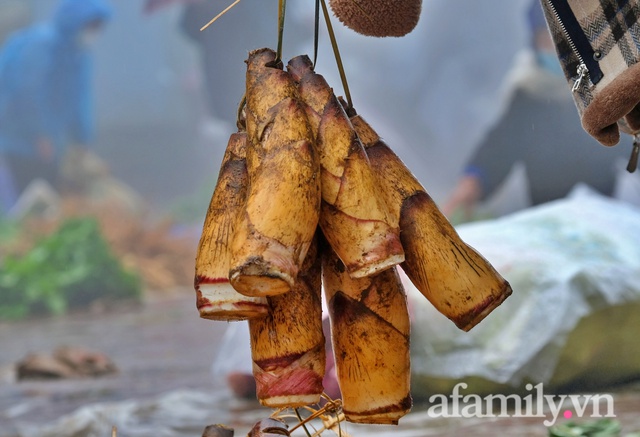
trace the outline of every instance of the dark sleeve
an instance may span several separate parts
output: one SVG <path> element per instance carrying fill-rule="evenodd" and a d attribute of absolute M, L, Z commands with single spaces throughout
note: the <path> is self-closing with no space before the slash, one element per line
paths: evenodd
<path fill-rule="evenodd" d="M 207 2 L 202 3 L 198 2 L 199 3 L 189 3 L 184 7 L 180 21 L 180 28 L 187 37 L 196 42 L 201 43 L 202 41 L 202 34 L 199 29 L 206 24 L 206 17 L 212 17 L 212 13 L 211 8 L 206 8 Z"/>
<path fill-rule="evenodd" d="M 531 144 L 526 152 L 527 175 L 529 180 L 530 192 L 533 203 L 537 204 L 565 197 L 577 183 L 583 182 L 606 196 L 612 194 L 616 179 L 615 162 L 619 159 L 626 160 L 630 151 L 630 141 L 622 143 L 614 147 L 604 147 L 584 131 L 572 100 L 567 100 L 546 105 L 531 116 L 536 125 L 535 131 L 529 133 L 536 142 Z"/>
<path fill-rule="evenodd" d="M 606 148 L 600 145 L 583 130 L 573 102 L 570 98 L 549 98 L 519 89 L 515 94 L 505 115 L 490 132 L 479 148 L 469 164 L 469 171 L 478 173 L 483 186 L 485 196 L 490 194 L 504 179 L 514 163 L 521 161 L 525 163 L 530 195 L 534 205 L 565 197 L 577 183 L 582 182 L 608 196 L 612 193 L 615 181 L 614 162 L 618 159 L 628 157 L 629 147 Z"/>
<path fill-rule="evenodd" d="M 518 91 L 514 95 L 511 103 L 499 121 L 489 132 L 467 164 L 464 174 L 477 176 L 481 183 L 483 191 L 483 199 L 491 195 L 494 191 L 505 179 L 513 165 L 524 157 L 524 144 L 518 144 L 517 139 L 522 137 L 521 119 L 518 108 L 522 103 L 523 95 Z"/>

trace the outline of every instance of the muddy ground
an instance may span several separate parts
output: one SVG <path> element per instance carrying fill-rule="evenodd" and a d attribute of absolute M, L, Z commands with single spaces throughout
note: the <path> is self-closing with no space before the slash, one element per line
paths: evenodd
<path fill-rule="evenodd" d="M 243 435 L 255 419 L 264 411 L 254 402 L 239 402 L 231 399 L 220 375 L 212 375 L 210 368 L 216 354 L 217 346 L 226 327 L 225 323 L 206 321 L 198 318 L 191 290 L 184 290 L 180 297 L 149 302 L 141 307 L 101 313 L 91 312 L 79 313 L 61 318 L 45 318 L 13 323 L 0 323 L 0 437 L 16 436 L 22 424 L 45 425 L 84 406 L 97 403 L 152 399 L 176 390 L 192 390 L 214 395 L 210 419 L 194 419 L 185 435 L 199 436 L 207 420 L 231 420 L 238 431 L 237 435 Z M 540 418 L 434 419 L 429 417 L 424 406 L 419 405 L 403 420 L 398 428 L 363 428 L 350 426 L 349 431 L 355 436 L 369 435 L 434 436 L 547 436 L 547 431 Z M 15 382 L 13 364 L 30 352 L 49 352 L 61 345 L 75 345 L 103 352 L 113 359 L 119 368 L 118 375 L 101 378 L 59 381 Z M 640 430 L 640 384 L 634 383 L 615 389 L 615 412 L 623 427 L 623 434 Z M 109 429 L 105 429 L 104 436 L 109 435 Z M 126 437 L 126 429 L 120 435 Z"/>

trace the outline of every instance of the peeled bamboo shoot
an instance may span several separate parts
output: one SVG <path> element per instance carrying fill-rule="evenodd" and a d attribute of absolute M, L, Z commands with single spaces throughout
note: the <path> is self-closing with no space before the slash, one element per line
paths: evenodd
<path fill-rule="evenodd" d="M 395 267 L 366 278 L 351 278 L 347 273 L 344 265 L 332 250 L 328 249 L 323 255 L 323 281 L 330 314 L 333 346 L 338 380 L 343 398 L 343 411 L 348 421 L 359 423 L 394 424 L 410 410 L 412 403 L 410 392 L 409 319 L 405 294 Z"/>
<path fill-rule="evenodd" d="M 262 405 L 273 407 L 294 407 L 318 403 L 323 390 L 322 382 L 325 370 L 325 342 L 322 326 L 321 281 L 321 262 L 317 248 L 317 244 L 313 244 L 291 291 L 283 295 L 268 297 L 270 311 L 267 317 L 249 320 L 254 375 L 256 382 L 258 399 Z"/>
<path fill-rule="evenodd" d="M 236 290 L 248 296 L 265 296 L 285 293 L 293 287 L 301 265 L 305 258 L 317 226 L 320 208 L 320 170 L 314 144 L 315 140 L 306 115 L 306 105 L 299 100 L 295 86 L 290 76 L 275 64 L 275 53 L 268 49 L 262 49 L 250 53 L 247 63 L 246 124 L 249 140 L 247 159 L 249 186 L 245 212 L 241 216 L 232 245 L 230 280 Z"/>
<path fill-rule="evenodd" d="M 317 148 L 320 160 L 322 201 L 320 223 L 323 233 L 346 267 L 352 277 L 368 276 L 402 262 L 404 258 L 399 236 L 398 223 L 393 224 L 383 196 L 379 189 L 365 152 L 347 116 L 331 88 L 322 76 L 315 73 L 312 68 L 312 63 L 307 56 L 299 56 L 289 61 L 288 70 L 297 82 L 301 97 L 309 106 L 312 113 L 308 119 L 317 121 Z"/>
<path fill-rule="evenodd" d="M 287 424 L 283 421 L 279 419 L 267 418 L 268 419 L 263 419 L 256 423 L 249 433 L 247 437 L 269 437 L 290 436 Z"/>
<path fill-rule="evenodd" d="M 242 320 L 247 318 L 264 316 L 268 310 L 266 297 L 247 297 L 234 290 L 228 279 L 230 260 L 229 246 L 234 233 L 239 214 L 244 205 L 247 189 L 246 148 L 247 136 L 245 132 L 231 134 L 221 166 L 216 186 L 206 216 L 196 258 L 196 270 L 194 284 L 197 296 L 197 307 L 201 318 L 216 320 Z"/>
<path fill-rule="evenodd" d="M 413 283 L 438 311 L 453 321 L 460 329 L 468 331 L 483 319 L 506 299 L 512 292 L 510 285 L 491 265 L 488 261 L 463 241 L 426 191 L 395 153 L 381 140 L 377 134 L 358 114 L 350 118 L 364 145 L 372 166 L 379 179 L 382 192 L 386 195 L 388 204 L 401 229 L 401 239 L 405 252 L 405 261 L 401 266 Z"/>

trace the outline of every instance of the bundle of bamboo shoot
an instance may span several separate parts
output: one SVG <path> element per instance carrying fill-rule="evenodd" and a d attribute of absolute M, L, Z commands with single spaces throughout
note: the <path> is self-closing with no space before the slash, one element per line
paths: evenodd
<path fill-rule="evenodd" d="M 194 283 L 197 295 L 197 307 L 201 317 L 213 320 L 240 320 L 267 315 L 268 309 L 265 297 L 250 297 L 240 294 L 231 286 L 228 276 L 230 265 L 230 242 L 235 233 L 237 221 L 246 197 L 247 189 L 246 149 L 247 141 L 246 132 L 239 132 L 231 135 L 222 163 L 217 182 L 206 216 L 196 258 L 196 270 Z"/>
<path fill-rule="evenodd" d="M 321 282 L 321 265 L 317 244 L 313 244 L 291 291 L 283 295 L 268 297 L 270 311 L 266 317 L 249 320 L 254 377 L 256 381 L 258 399 L 263 405 L 271 407 L 296 407 L 318 403 L 323 390 L 322 382 L 325 371 L 325 340 L 322 328 Z"/>
<path fill-rule="evenodd" d="M 397 221 L 392 224 L 392 219 L 364 149 L 348 117 L 331 88 L 322 76 L 313 72 L 311 60 L 306 56 L 299 56 L 289 61 L 288 70 L 297 82 L 301 98 L 309 105 L 310 118 L 317 133 L 316 145 L 320 159 L 322 204 L 320 218 L 320 226 L 324 235 L 344 263 L 349 274 L 354 277 L 365 277 L 398 264 L 405 259 L 400 241 Z"/>
<path fill-rule="evenodd" d="M 343 407 L 346 419 L 353 422 L 387 424 L 394 424 L 411 409 L 412 402 L 410 394 L 409 319 L 405 294 L 396 269 L 392 268 L 366 278 L 353 278 L 347 273 L 344 265 L 331 249 L 327 249 L 323 258 L 323 279 L 332 325 L 332 333 L 338 380 L 343 396 Z"/>
<path fill-rule="evenodd" d="M 275 64 L 276 58 L 275 53 L 267 48 L 250 53 L 247 63 L 246 124 L 250 146 L 247 150 L 247 168 L 249 177 L 248 192 L 245 207 L 238 224 L 231 248 L 232 256 L 230 274 L 230 281 L 235 289 L 248 296 L 267 296 L 285 293 L 292 288 L 316 230 L 319 215 L 320 197 L 319 165 L 314 144 L 314 137 L 306 115 L 306 106 L 298 98 L 295 84 L 290 76 Z"/>
<path fill-rule="evenodd" d="M 394 152 L 383 142 L 372 128 L 358 115 L 354 115 L 351 120 L 365 146 L 371 164 L 379 178 L 379 187 L 386 197 L 394 218 L 400 224 L 402 243 L 405 250 L 405 261 L 401 266 L 418 290 L 434 305 L 436 309 L 455 323 L 460 329 L 468 331 L 504 301 L 511 293 L 511 287 L 480 254 L 463 242 L 455 230 L 423 187 Z"/>
<path fill-rule="evenodd" d="M 511 293 L 508 283 L 476 252 L 463 242 L 410 171 L 355 112 L 341 103 L 323 77 L 315 73 L 308 56 L 292 58 L 286 70 L 271 49 L 251 51 L 247 62 L 246 103 L 239 125 L 247 129 L 231 136 L 205 223 L 196 261 L 196 287 L 201 317 L 224 320 L 249 319 L 253 367 L 259 402 L 270 407 L 294 407 L 319 402 L 325 365 L 324 337 L 322 331 L 321 280 L 328 305 L 337 372 L 346 420 L 365 423 L 394 424 L 411 409 L 409 341 L 409 319 L 406 298 L 395 266 L 400 265 L 419 290 L 444 314 L 465 330 L 471 329 Z"/>

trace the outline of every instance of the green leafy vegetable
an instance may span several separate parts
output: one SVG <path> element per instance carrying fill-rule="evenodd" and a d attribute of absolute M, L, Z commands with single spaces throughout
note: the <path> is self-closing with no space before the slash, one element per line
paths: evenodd
<path fill-rule="evenodd" d="M 621 427 L 619 421 L 608 419 L 602 419 L 602 420 L 586 422 L 582 423 L 570 422 L 561 425 L 557 425 L 549 429 L 549 437 L 620 437 Z"/>
<path fill-rule="evenodd" d="M 0 319 L 18 319 L 34 313 L 63 314 L 68 308 L 83 306 L 97 300 L 139 299 L 141 292 L 141 284 L 138 276 L 124 269 L 101 235 L 97 221 L 91 218 L 69 219 L 63 223 L 55 233 L 45 238 L 22 257 L 7 256 L 0 267 Z"/>

